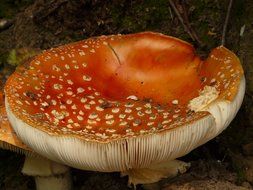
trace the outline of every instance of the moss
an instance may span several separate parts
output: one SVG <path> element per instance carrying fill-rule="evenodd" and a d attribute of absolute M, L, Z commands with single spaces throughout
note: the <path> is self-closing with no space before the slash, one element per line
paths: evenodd
<path fill-rule="evenodd" d="M 111 14 L 113 22 L 117 25 L 118 28 L 124 32 L 137 32 L 145 30 L 159 30 L 164 23 L 165 22 L 169 20 L 169 10 L 168 5 L 169 7 L 168 1 L 164 0 L 157 0 L 159 1 L 151 0 L 148 0 L 144 1 L 139 1 L 137 2 L 135 1 L 128 4 L 120 5 L 112 8 Z M 132 7 L 127 11 L 125 11 L 126 6 Z"/>
<path fill-rule="evenodd" d="M 6 64 L 7 56 L 6 54 L 0 54 L 0 69 L 4 64 L 5 62 Z"/>
<path fill-rule="evenodd" d="M 23 8 L 28 5 L 32 3 L 33 3 L 34 0 L 1 0 L 0 7 L 0 18 L 9 18 L 9 19 L 14 17 L 16 14 L 18 12 Z"/>
<path fill-rule="evenodd" d="M 231 160 L 230 161 L 232 167 L 235 172 L 236 172 L 237 176 L 237 183 L 240 184 L 246 180 L 246 176 L 245 169 L 246 163 L 245 159 L 242 155 L 233 153 L 232 151 L 228 151 L 228 154 Z"/>
<path fill-rule="evenodd" d="M 9 53 L 7 60 L 7 63 L 13 66 L 17 66 L 23 62 L 25 60 L 29 58 L 34 56 L 40 52 L 40 50 L 36 49 L 20 48 L 22 49 L 12 49 Z"/>
<path fill-rule="evenodd" d="M 234 2 L 234 3 L 232 11 L 233 11 L 231 15 L 232 16 L 234 16 L 234 19 L 238 20 L 236 21 L 241 21 L 242 18 L 246 18 L 244 17 L 245 9 L 245 1 L 237 0 L 235 1 Z"/>
<path fill-rule="evenodd" d="M 225 17 L 226 7 L 227 9 L 227 2 L 229 1 L 223 1 L 201 0 L 192 0 L 192 4 L 190 8 L 190 20 L 193 20 L 192 26 L 195 28 L 197 33 L 198 33 L 200 38 L 206 46 L 209 49 L 213 48 L 221 44 L 221 39 L 222 29 Z"/>

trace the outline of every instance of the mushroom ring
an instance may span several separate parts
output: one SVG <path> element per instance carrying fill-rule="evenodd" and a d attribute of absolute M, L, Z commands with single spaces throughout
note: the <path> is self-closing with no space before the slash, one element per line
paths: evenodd
<path fill-rule="evenodd" d="M 193 46 L 184 41 L 157 33 L 145 32 L 136 34 L 103 36 L 93 38 L 47 50 L 17 68 L 7 81 L 5 88 L 7 116 L 19 138 L 36 152 L 50 159 L 76 168 L 97 171 L 124 171 L 134 168 L 144 168 L 157 163 L 175 159 L 186 154 L 221 133 L 233 119 L 239 108 L 243 99 L 245 88 L 245 81 L 242 67 L 239 60 L 234 53 L 222 46 L 215 48 L 206 60 L 201 60 L 196 54 Z"/>

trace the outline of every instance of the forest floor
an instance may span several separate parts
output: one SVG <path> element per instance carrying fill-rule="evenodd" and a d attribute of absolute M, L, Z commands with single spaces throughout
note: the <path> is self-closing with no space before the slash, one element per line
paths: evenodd
<path fill-rule="evenodd" d="M 186 22 L 195 30 L 200 42 L 195 41 L 186 33 L 177 17 L 169 5 L 168 0 L 137 0 L 129 1 L 125 0 L 117 1 L 89 0 L 73 1 L 59 0 L 43 1 L 24 0 L 14 1 L 7 0 L 0 3 L 0 88 L 2 88 L 6 79 L 19 63 L 26 58 L 41 50 L 74 41 L 103 34 L 130 33 L 149 30 L 159 32 L 181 38 L 194 44 L 200 57 L 205 57 L 211 49 L 221 44 L 221 36 L 228 5 L 228 1 L 198 0 L 178 1 L 178 7 Z M 247 87 L 245 99 L 241 109 L 236 117 L 226 131 L 211 141 L 193 151 L 181 159 L 191 163 L 191 167 L 186 173 L 171 179 L 165 179 L 155 184 L 137 186 L 137 189 L 192 190 L 206 190 L 210 189 L 237 190 L 253 189 L 253 100 L 253 22 L 253 2 L 249 0 L 234 0 L 226 38 L 226 47 L 232 50 L 239 56 L 244 68 L 247 82 Z M 12 189 L 23 190 L 35 188 L 33 179 L 21 174 L 21 170 L 24 156 L 0 149 L 0 189 Z M 121 178 L 119 173 L 104 173 L 84 171 L 72 169 L 74 189 L 97 190 L 128 190 L 127 177 Z M 2 28 L 1 21 L 7 21 L 7 24 Z"/>

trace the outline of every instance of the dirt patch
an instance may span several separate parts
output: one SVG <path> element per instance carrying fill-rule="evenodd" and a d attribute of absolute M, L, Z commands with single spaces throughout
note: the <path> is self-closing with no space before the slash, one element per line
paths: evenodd
<path fill-rule="evenodd" d="M 163 190 L 174 190 L 178 189 L 187 190 L 211 190 L 216 189 L 237 190 L 247 190 L 252 189 L 252 186 L 246 182 L 240 185 L 239 186 L 238 181 L 237 174 L 229 168 L 229 163 L 223 163 L 219 161 L 206 161 L 200 160 L 192 163 L 192 168 L 187 173 L 180 176 L 163 185 Z"/>

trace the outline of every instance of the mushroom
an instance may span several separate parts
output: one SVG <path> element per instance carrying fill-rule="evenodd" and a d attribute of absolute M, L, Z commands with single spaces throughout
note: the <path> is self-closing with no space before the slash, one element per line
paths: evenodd
<path fill-rule="evenodd" d="M 51 189 L 54 190 L 64 190 L 71 189 L 71 180 L 70 176 L 69 167 L 56 163 L 38 155 L 22 142 L 16 135 L 9 122 L 8 121 L 4 104 L 3 94 L 0 90 L 0 148 L 9 150 L 23 154 L 26 156 L 24 164 L 22 169 L 22 173 L 31 176 L 35 178 L 36 185 L 36 189 L 39 190 Z"/>
<path fill-rule="evenodd" d="M 245 81 L 242 68 L 239 60 L 234 53 L 222 46 L 215 48 L 206 60 L 202 61 L 196 54 L 192 45 L 176 38 L 157 33 L 145 32 L 137 34 L 102 36 L 50 49 L 37 56 L 31 61 L 20 67 L 10 76 L 5 87 L 7 115 L 19 138 L 37 153 L 57 162 L 81 169 L 107 172 L 120 171 L 124 174 L 129 175 L 129 182 L 134 184 L 155 182 L 161 178 L 175 175 L 178 170 L 185 171 L 188 165 L 173 160 L 182 156 L 216 136 L 226 128 L 234 117 L 240 106 L 243 99 L 245 88 Z M 167 172 L 164 166 L 166 162 Z"/>

